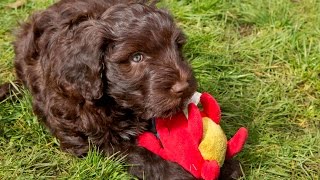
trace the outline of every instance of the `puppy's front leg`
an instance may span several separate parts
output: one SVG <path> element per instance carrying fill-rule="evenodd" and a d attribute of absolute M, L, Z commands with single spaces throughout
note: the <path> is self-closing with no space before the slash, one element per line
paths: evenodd
<path fill-rule="evenodd" d="M 135 146 L 130 149 L 127 158 L 127 163 L 130 165 L 129 172 L 140 179 L 153 180 L 193 180 L 195 179 L 191 174 L 186 171 L 179 165 L 175 163 L 167 161 L 158 156 L 159 155 L 154 154 L 146 149 L 141 147 Z"/>

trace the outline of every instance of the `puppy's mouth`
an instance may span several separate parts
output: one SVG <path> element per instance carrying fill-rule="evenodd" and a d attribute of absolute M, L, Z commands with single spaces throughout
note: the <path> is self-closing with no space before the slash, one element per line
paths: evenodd
<path fill-rule="evenodd" d="M 173 97 L 167 98 L 169 97 L 163 97 L 162 99 L 157 102 L 156 106 L 151 106 L 149 113 L 146 113 L 150 115 L 148 118 L 167 118 L 172 116 L 179 112 L 184 110 L 190 102 L 190 98 L 191 98 L 195 91 L 195 90 L 184 94 L 183 96 L 179 97 Z"/>
<path fill-rule="evenodd" d="M 194 77 L 191 74 L 188 80 L 187 86 L 184 86 L 184 83 L 180 84 L 179 83 L 173 84 L 169 81 L 169 83 L 163 82 L 157 83 L 146 93 L 144 104 L 144 111 L 141 117 L 146 119 L 159 118 L 168 118 L 185 109 L 190 101 L 190 99 L 197 90 L 197 83 Z"/>

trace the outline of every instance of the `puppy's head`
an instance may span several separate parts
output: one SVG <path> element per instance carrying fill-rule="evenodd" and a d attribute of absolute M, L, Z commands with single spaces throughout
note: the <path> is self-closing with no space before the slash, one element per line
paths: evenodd
<path fill-rule="evenodd" d="M 182 48 L 185 42 L 185 37 L 179 28 L 177 28 L 172 18 L 166 11 L 141 4 L 131 4 L 127 5 L 121 4 L 110 8 L 99 17 L 99 19 L 89 23 L 90 27 L 85 26 L 87 33 L 82 33 L 81 38 L 87 39 L 82 43 L 76 43 L 79 45 L 89 42 L 91 46 L 79 47 L 85 55 L 81 56 L 85 64 L 86 70 L 83 76 L 85 82 L 81 83 L 80 89 L 84 89 L 82 93 L 86 99 L 95 99 L 99 98 L 104 94 L 110 96 L 122 107 L 131 109 L 139 116 L 146 119 L 154 117 L 166 117 L 171 115 L 184 107 L 185 103 L 189 99 L 196 89 L 196 82 L 191 69 L 187 62 L 182 55 Z"/>
<path fill-rule="evenodd" d="M 109 52 L 105 54 L 106 76 L 108 83 L 108 93 L 121 105 L 132 109 L 141 116 L 147 118 L 168 116 L 180 109 L 196 89 L 196 82 L 190 67 L 183 57 L 182 52 L 182 47 L 185 41 L 184 35 L 176 26 L 170 15 L 166 12 L 155 8 L 137 4 L 127 6 L 123 5 L 106 12 L 103 16 L 114 34 L 113 42 L 109 43 Z"/>

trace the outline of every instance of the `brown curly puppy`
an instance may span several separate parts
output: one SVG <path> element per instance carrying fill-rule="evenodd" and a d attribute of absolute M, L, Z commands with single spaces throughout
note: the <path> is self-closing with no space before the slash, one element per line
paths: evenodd
<path fill-rule="evenodd" d="M 147 130 L 152 118 L 169 116 L 182 108 L 188 99 L 196 89 L 196 81 L 188 64 L 183 58 L 181 49 L 185 41 L 183 33 L 176 26 L 171 16 L 165 11 L 143 2 L 102 0 L 62 0 L 45 10 L 34 14 L 22 27 L 18 33 L 15 43 L 15 65 L 17 76 L 28 88 L 31 92 L 33 97 L 33 108 L 35 113 L 59 140 L 62 149 L 78 156 L 83 156 L 87 153 L 90 143 L 94 144 L 107 155 L 117 152 L 122 152 L 128 155 L 126 159 L 129 164 L 135 164 L 128 170 L 139 178 L 154 179 L 194 179 L 191 175 L 176 164 L 166 161 L 146 150 L 136 145 L 136 137 L 142 132 Z"/>

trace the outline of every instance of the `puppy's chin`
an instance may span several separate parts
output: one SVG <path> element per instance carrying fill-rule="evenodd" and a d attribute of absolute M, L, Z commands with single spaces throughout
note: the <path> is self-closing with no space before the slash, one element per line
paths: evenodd
<path fill-rule="evenodd" d="M 160 107 L 156 109 L 146 109 L 146 111 L 140 116 L 144 119 L 162 118 L 165 118 L 173 116 L 175 114 L 183 109 L 183 106 L 178 105 L 176 106 L 171 106 L 167 105 L 166 107 L 160 108 Z"/>

